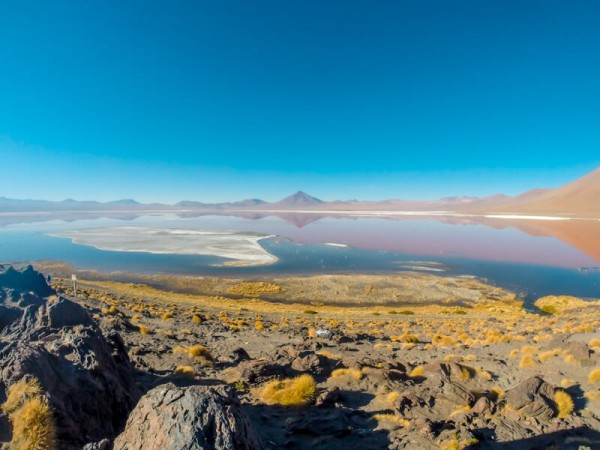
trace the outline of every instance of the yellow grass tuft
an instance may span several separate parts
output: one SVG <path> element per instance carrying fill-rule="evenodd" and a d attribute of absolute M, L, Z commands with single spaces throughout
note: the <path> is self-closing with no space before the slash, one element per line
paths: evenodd
<path fill-rule="evenodd" d="M 600 339 L 591 339 L 588 345 L 590 346 L 588 347 L 600 347 Z"/>
<path fill-rule="evenodd" d="M 320 350 L 322 351 L 318 351 L 317 354 L 329 359 L 334 360 L 341 360 L 341 358 L 342 358 L 340 354 L 335 354 L 329 351 L 325 350 Z"/>
<path fill-rule="evenodd" d="M 20 407 L 24 401 L 30 398 L 36 397 L 41 395 L 41 389 L 36 379 L 29 379 L 27 380 L 22 380 L 10 386 L 7 396 L 6 402 L 2 405 L 2 409 L 8 414 L 15 412 Z"/>
<path fill-rule="evenodd" d="M 345 376 L 349 376 L 356 379 L 357 380 L 359 380 L 363 378 L 363 374 L 360 370 L 354 369 L 341 368 L 333 371 L 332 370 L 331 377 L 335 378 Z"/>
<path fill-rule="evenodd" d="M 421 365 L 414 367 L 412 371 L 410 372 L 409 376 L 412 378 L 418 377 L 422 377 L 424 373 L 424 369 L 423 366 L 419 366 Z"/>
<path fill-rule="evenodd" d="M 560 383 L 561 387 L 565 388 L 565 389 L 575 385 L 576 383 L 575 381 L 565 378 L 563 378 Z"/>
<path fill-rule="evenodd" d="M 265 327 L 262 321 L 258 320 L 256 321 L 255 322 L 255 329 L 259 331 L 263 331 L 265 328 Z"/>
<path fill-rule="evenodd" d="M 533 346 L 523 346 L 521 349 L 521 353 L 525 354 L 530 353 L 534 353 L 538 351 L 537 347 Z"/>
<path fill-rule="evenodd" d="M 577 359 L 574 355 L 570 354 L 566 354 L 564 357 L 564 362 L 568 364 L 575 364 L 577 363 Z"/>
<path fill-rule="evenodd" d="M 264 385 L 260 392 L 260 399 L 268 405 L 272 405 L 277 404 L 287 406 L 298 406 L 308 404 L 314 397 L 316 389 L 316 383 L 312 376 L 305 374 L 292 379 L 280 380 L 268 382 Z"/>
<path fill-rule="evenodd" d="M 491 373 L 485 370 L 481 369 L 476 369 L 476 374 L 477 378 L 483 379 L 487 381 L 491 381 L 493 377 Z"/>
<path fill-rule="evenodd" d="M 56 432 L 51 410 L 49 403 L 41 394 L 41 389 L 36 379 L 27 381 L 22 380 L 12 385 L 8 391 L 7 400 L 1 408 L 7 413 L 13 427 L 13 436 L 10 446 L 11 450 L 52 450 L 56 448 L 55 438 Z"/>
<path fill-rule="evenodd" d="M 185 365 L 187 366 L 177 366 L 175 370 L 175 373 L 185 375 L 189 377 L 194 377 L 195 373 L 193 367 L 189 366 Z"/>
<path fill-rule="evenodd" d="M 600 382 L 600 368 L 595 368 L 595 369 L 591 371 L 588 377 L 588 381 L 593 384 L 598 382 L 599 380 Z"/>
<path fill-rule="evenodd" d="M 387 394 L 386 399 L 387 404 L 391 405 L 392 404 L 396 402 L 400 396 L 400 393 L 397 391 L 392 391 Z"/>
<path fill-rule="evenodd" d="M 557 390 L 554 395 L 554 400 L 558 413 L 558 418 L 565 418 L 569 416 L 573 412 L 574 408 L 574 404 L 572 399 L 570 395 L 565 391 L 561 390 Z"/>
<path fill-rule="evenodd" d="M 460 408 L 454 411 L 450 414 L 450 417 L 452 417 L 462 413 L 469 412 L 471 409 L 470 405 L 466 405 L 466 406 Z"/>
<path fill-rule="evenodd" d="M 490 395 L 493 400 L 498 400 L 498 399 L 503 397 L 505 394 L 504 390 L 497 386 L 494 386 L 490 392 Z"/>
<path fill-rule="evenodd" d="M 406 428 L 410 427 L 410 421 L 399 416 L 392 414 L 383 414 L 379 413 L 381 414 L 376 414 L 372 417 L 379 422 L 386 422 Z"/>
<path fill-rule="evenodd" d="M 202 319 L 197 315 L 193 315 L 192 318 L 192 322 L 196 324 L 200 324 L 202 323 Z"/>
<path fill-rule="evenodd" d="M 547 351 L 540 354 L 538 358 L 540 362 L 544 362 L 558 356 L 560 353 L 560 349 L 555 349 L 553 350 Z"/>
<path fill-rule="evenodd" d="M 528 354 L 524 354 L 519 363 L 519 368 L 534 368 L 536 367 L 536 363 L 532 355 Z"/>
<path fill-rule="evenodd" d="M 189 347 L 183 347 L 179 346 L 174 348 L 173 351 L 175 353 L 180 353 L 187 354 L 188 357 L 194 359 L 198 362 L 204 365 L 211 365 L 215 362 L 209 350 L 204 346 L 199 344 Z"/>
<path fill-rule="evenodd" d="M 139 325 L 138 326 L 139 332 L 142 334 L 147 335 L 152 334 L 152 332 L 150 328 L 145 326 Z"/>

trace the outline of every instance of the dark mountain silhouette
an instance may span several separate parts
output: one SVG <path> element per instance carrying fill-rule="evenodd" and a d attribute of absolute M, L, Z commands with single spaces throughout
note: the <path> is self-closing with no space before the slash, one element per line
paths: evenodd
<path fill-rule="evenodd" d="M 291 207 L 296 206 L 319 205 L 323 204 L 325 202 L 302 191 L 297 192 L 279 201 L 274 203 L 274 205 L 281 206 L 289 206 Z"/>

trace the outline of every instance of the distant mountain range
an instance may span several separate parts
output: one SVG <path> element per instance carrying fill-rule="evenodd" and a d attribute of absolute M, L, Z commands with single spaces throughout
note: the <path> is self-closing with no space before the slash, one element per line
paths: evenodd
<path fill-rule="evenodd" d="M 273 211 L 283 213 L 322 212 L 325 216 L 328 212 L 343 213 L 378 211 L 413 211 L 424 212 L 443 211 L 470 214 L 518 214 L 571 216 L 600 218 L 600 168 L 579 179 L 557 189 L 535 189 L 513 197 L 500 194 L 482 198 L 474 197 L 450 197 L 429 201 L 416 201 L 395 199 L 379 201 L 366 201 L 348 200 L 324 201 L 301 191 L 275 202 L 269 202 L 259 199 L 249 199 L 233 202 L 211 204 L 194 201 L 182 201 L 173 205 L 159 204 L 143 204 L 131 199 L 126 199 L 108 202 L 66 200 L 62 201 L 28 200 L 18 200 L 0 197 L 0 213 L 48 213 L 153 212 L 200 212 L 204 211 L 257 213 Z"/>

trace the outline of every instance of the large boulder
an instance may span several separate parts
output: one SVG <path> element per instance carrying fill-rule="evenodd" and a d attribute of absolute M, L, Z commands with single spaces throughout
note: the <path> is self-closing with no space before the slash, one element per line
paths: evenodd
<path fill-rule="evenodd" d="M 170 382 L 153 389 L 144 395 L 129 417 L 125 430 L 114 442 L 114 450 L 198 450 L 202 449 L 231 450 L 238 449 L 249 450 L 262 448 L 250 425 L 247 417 L 240 409 L 240 402 L 234 390 L 227 385 L 211 386 L 196 385 L 179 388 Z"/>
<path fill-rule="evenodd" d="M 141 394 L 132 376 L 132 369 L 123 346 L 118 345 L 121 341 L 115 337 L 108 341 L 84 308 L 62 297 L 58 297 L 45 280 L 44 276 L 29 266 L 22 268 L 0 266 L 0 403 L 5 400 L 8 387 L 28 375 L 37 379 L 50 401 L 57 427 L 57 438 L 61 449 L 80 448 L 86 443 L 114 437 L 121 431 L 130 412 Z"/>
<path fill-rule="evenodd" d="M 555 414 L 553 397 L 556 390 L 555 387 L 547 383 L 539 376 L 533 376 L 507 391 L 504 400 L 509 407 L 523 414 L 540 419 L 550 419 Z"/>

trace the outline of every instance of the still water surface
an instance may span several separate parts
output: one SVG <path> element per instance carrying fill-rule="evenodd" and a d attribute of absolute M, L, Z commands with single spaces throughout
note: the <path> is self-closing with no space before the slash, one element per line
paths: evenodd
<path fill-rule="evenodd" d="M 210 215 L 187 218 L 170 215 L 132 217 L 127 220 L 107 219 L 52 220 L 34 223 L 11 223 L 0 226 L 0 262 L 51 260 L 65 261 L 77 268 L 140 273 L 161 273 L 222 276 L 305 275 L 319 273 L 391 273 L 401 270 L 415 270 L 445 275 L 472 275 L 485 278 L 495 284 L 522 292 L 530 299 L 549 294 L 564 294 L 600 298 L 600 261 L 595 251 L 595 244 L 600 235 L 600 225 L 585 223 L 585 234 L 579 229 L 568 230 L 564 225 L 494 222 L 469 222 L 447 219 L 416 217 L 401 220 L 381 218 L 334 218 L 299 215 L 284 218 L 271 216 L 255 218 Z M 258 233 L 277 236 L 260 242 L 263 247 L 279 259 L 276 263 L 265 266 L 243 267 L 219 267 L 228 260 L 217 256 L 161 254 L 99 250 L 90 246 L 73 243 L 70 239 L 49 236 L 66 231 L 123 226 L 217 231 L 221 230 Z"/>

